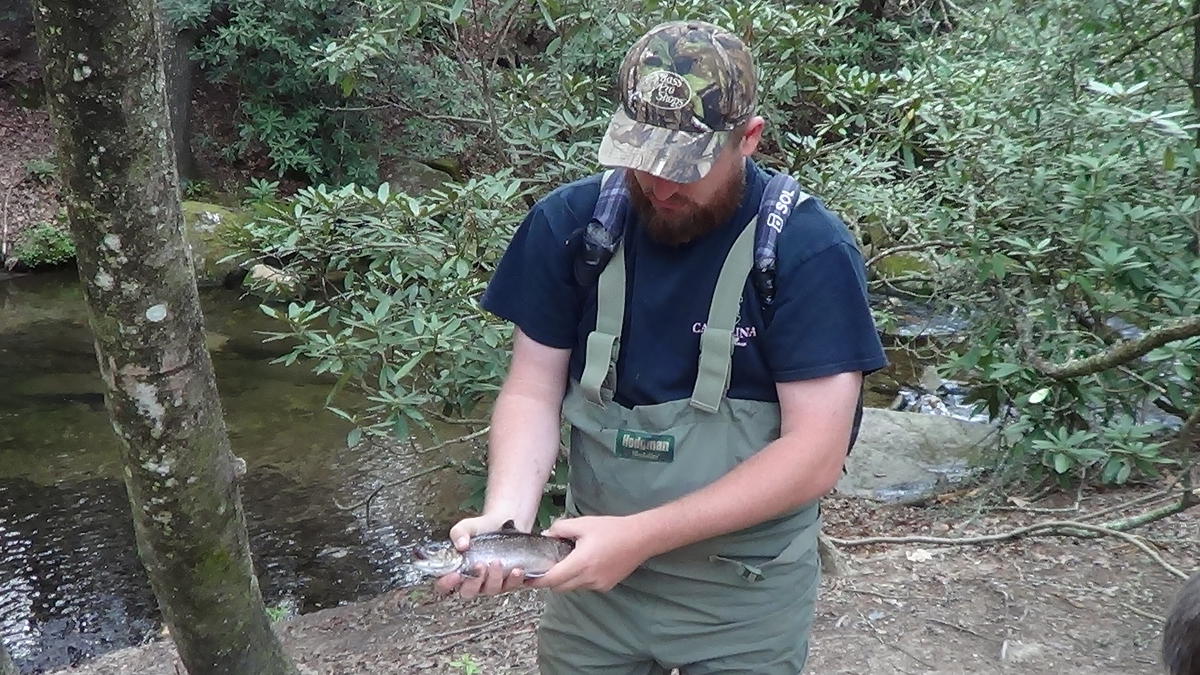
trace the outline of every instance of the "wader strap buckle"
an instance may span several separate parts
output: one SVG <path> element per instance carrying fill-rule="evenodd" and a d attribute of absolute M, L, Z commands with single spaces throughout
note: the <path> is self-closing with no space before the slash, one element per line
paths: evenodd
<path fill-rule="evenodd" d="M 585 355 L 585 365 L 580 381 L 582 391 L 586 399 L 597 405 L 604 406 L 611 398 L 615 385 L 615 368 L 611 367 L 615 363 L 619 347 L 619 340 L 618 336 L 593 330 L 588 336 Z"/>
<path fill-rule="evenodd" d="M 733 331 L 709 326 L 700 336 L 701 351 L 697 379 L 690 404 L 694 407 L 709 413 L 717 412 L 719 405 L 727 390 L 730 381 L 733 344 Z"/>
<path fill-rule="evenodd" d="M 740 577 L 751 582 L 757 582 L 762 580 L 766 577 L 761 569 L 738 560 L 718 555 L 709 555 L 710 562 L 727 564 L 733 566 Z"/>

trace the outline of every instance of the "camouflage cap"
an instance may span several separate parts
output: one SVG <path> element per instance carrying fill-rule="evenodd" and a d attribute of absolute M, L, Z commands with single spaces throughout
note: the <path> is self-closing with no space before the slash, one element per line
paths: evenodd
<path fill-rule="evenodd" d="M 619 166 L 645 171 L 678 183 L 695 182 L 708 173 L 732 131 L 754 114 L 757 94 L 757 76 L 749 49 L 737 37 L 713 24 L 697 21 L 673 21 L 653 27 L 630 48 L 617 75 L 622 105 L 616 110 L 599 148 L 599 162 L 606 166 Z"/>

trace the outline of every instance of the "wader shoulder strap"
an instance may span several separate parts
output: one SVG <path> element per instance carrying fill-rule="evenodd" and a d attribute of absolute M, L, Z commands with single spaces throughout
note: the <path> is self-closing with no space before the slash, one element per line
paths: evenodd
<path fill-rule="evenodd" d="M 599 276 L 596 329 L 587 336 L 584 366 L 580 381 L 582 392 L 589 401 L 602 406 L 611 399 L 615 388 L 615 370 L 624 315 L 625 293 L 625 267 L 623 243 L 618 243 L 614 255 Z"/>
<path fill-rule="evenodd" d="M 753 263 L 753 249 L 756 221 L 752 220 L 744 228 L 731 248 L 719 275 L 711 303 L 706 326 L 700 337 L 700 355 L 698 373 L 690 404 L 694 407 L 709 412 L 716 412 L 727 391 L 730 380 L 735 328 L 739 313 L 741 301 L 748 274 Z"/>

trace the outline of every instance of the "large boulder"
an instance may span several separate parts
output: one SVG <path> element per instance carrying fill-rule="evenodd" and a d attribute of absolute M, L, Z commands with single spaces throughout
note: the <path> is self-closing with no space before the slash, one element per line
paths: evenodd
<path fill-rule="evenodd" d="M 416 160 L 401 160 L 387 170 L 382 180 L 388 183 L 392 193 L 403 193 L 412 196 L 418 196 L 440 187 L 443 183 L 454 180 L 451 174 Z"/>
<path fill-rule="evenodd" d="M 999 445 L 999 432 L 995 426 L 962 420 L 942 415 L 895 411 L 881 408 L 865 408 L 859 438 L 847 461 L 847 471 L 836 487 L 836 493 L 886 502 L 917 501 L 950 489 L 969 479 L 994 461 Z"/>
<path fill-rule="evenodd" d="M 197 283 L 201 287 L 223 285 L 228 277 L 240 273 L 237 259 L 221 261 L 235 252 L 228 242 L 228 237 L 247 221 L 245 215 L 224 206 L 196 201 L 183 201 L 182 206 L 184 218 L 184 233 L 190 247 Z"/>

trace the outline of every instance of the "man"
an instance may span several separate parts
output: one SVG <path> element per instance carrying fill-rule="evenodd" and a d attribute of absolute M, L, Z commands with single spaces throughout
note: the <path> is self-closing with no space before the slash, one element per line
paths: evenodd
<path fill-rule="evenodd" d="M 506 578 L 495 564 L 474 578 L 452 574 L 437 580 L 438 589 L 468 598 L 526 587 L 551 588 L 539 634 L 539 666 L 549 674 L 658 673 L 677 667 L 689 675 L 719 672 L 795 675 L 804 669 L 819 577 L 816 550 L 819 498 L 833 488 L 842 470 L 860 397 L 863 374 L 887 365 L 868 307 L 862 258 L 847 228 L 813 198 L 796 205 L 779 235 L 774 297 L 768 308 L 749 277 L 758 208 L 768 175 L 751 160 L 765 124 L 755 113 L 757 78 L 748 48 L 732 35 L 708 23 L 689 21 L 657 25 L 630 48 L 617 78 L 622 101 L 600 146 L 600 164 L 623 168 L 632 205 L 622 240 L 596 283 L 581 283 L 574 274 L 578 236 L 590 220 L 602 186 L 598 175 L 558 188 L 533 207 L 511 242 L 482 301 L 485 308 L 517 324 L 511 368 L 495 404 L 490 440 L 488 488 L 482 515 L 455 524 L 450 537 L 463 550 L 472 536 L 498 529 L 509 518 L 528 531 L 559 448 L 560 414 L 572 425 L 567 515 L 546 532 L 575 540 L 575 550 L 542 578 L 525 580 L 518 569 Z"/>

